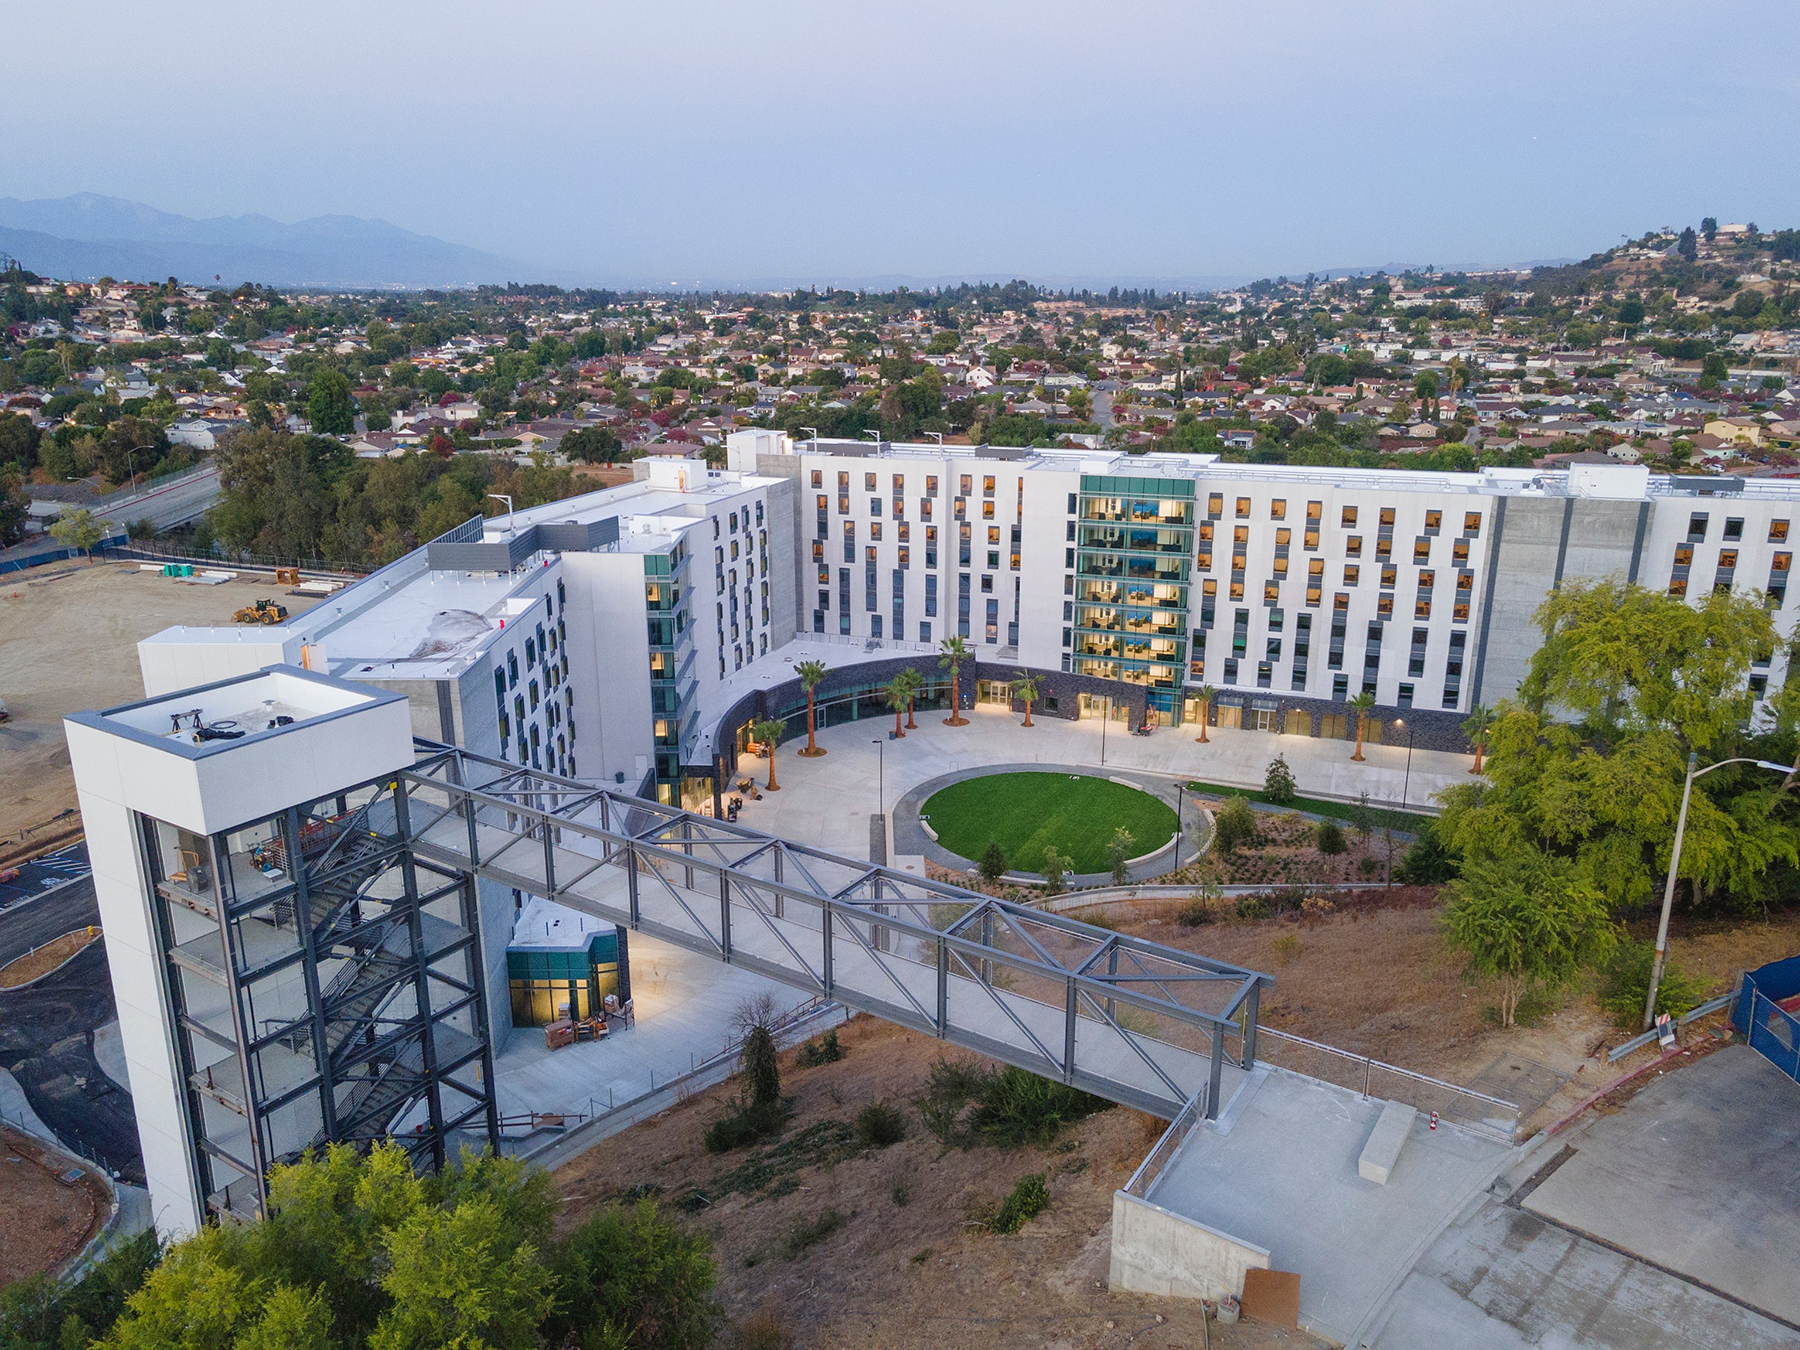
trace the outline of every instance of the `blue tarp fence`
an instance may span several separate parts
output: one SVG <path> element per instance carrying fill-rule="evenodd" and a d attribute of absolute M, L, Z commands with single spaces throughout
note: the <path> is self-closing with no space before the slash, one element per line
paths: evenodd
<path fill-rule="evenodd" d="M 1732 1014 L 1733 1023 L 1755 1049 L 1789 1076 L 1800 1082 L 1800 1018 L 1782 1008 L 1779 1003 L 1800 993 L 1800 955 L 1775 962 L 1745 973 Z"/>

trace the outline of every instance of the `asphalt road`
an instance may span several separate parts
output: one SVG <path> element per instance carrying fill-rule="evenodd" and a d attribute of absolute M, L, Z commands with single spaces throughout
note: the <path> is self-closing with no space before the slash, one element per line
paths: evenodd
<path fill-rule="evenodd" d="M 107 1079 L 94 1054 L 94 1031 L 117 1018 L 102 940 L 92 944 L 45 979 L 24 988 L 0 991 L 0 1063 L 14 1074 L 35 1112 L 64 1143 L 134 1182 L 143 1183 L 142 1165 L 130 1095 Z M 37 898 L 15 899 L 0 911 L 0 965 L 69 930 L 99 921 L 91 877 L 81 877 Z"/>
<path fill-rule="evenodd" d="M 148 518 L 161 531 L 193 519 L 211 507 L 219 495 L 220 485 L 216 467 L 197 475 L 161 489 L 147 487 L 139 496 L 110 504 L 100 513 L 108 519 L 129 523 Z"/>

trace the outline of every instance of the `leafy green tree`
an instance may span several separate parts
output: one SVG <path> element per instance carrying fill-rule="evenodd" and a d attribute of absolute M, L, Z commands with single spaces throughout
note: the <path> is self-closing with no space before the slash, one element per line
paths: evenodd
<path fill-rule="evenodd" d="M 1256 814 L 1245 797 L 1239 794 L 1229 794 L 1214 811 L 1213 843 L 1219 853 L 1230 856 L 1240 844 L 1254 845 L 1259 835 Z"/>
<path fill-rule="evenodd" d="M 0 464 L 12 464 L 25 473 L 36 465 L 39 446 L 42 440 L 42 433 L 29 417 L 12 413 L 0 413 Z"/>
<path fill-rule="evenodd" d="M 432 1207 L 418 1209 L 390 1235 L 387 1245 L 387 1267 L 380 1284 L 391 1301 L 368 1341 L 372 1350 L 437 1350 L 441 1347 L 492 1347 L 496 1350 L 538 1346 L 537 1327 L 553 1308 L 552 1278 L 532 1243 L 509 1243 L 498 1205 L 484 1198 L 463 1203 L 448 1211 Z"/>
<path fill-rule="evenodd" d="M 617 433 L 607 427 L 578 427 L 565 433 L 558 445 L 559 452 L 569 459 L 583 463 L 613 463 L 625 458 L 629 458 Z"/>
<path fill-rule="evenodd" d="M 11 546 L 22 539 L 29 510 L 29 499 L 25 493 L 20 475 L 13 472 L 0 472 L 0 547 Z"/>
<path fill-rule="evenodd" d="M 1520 996 L 1531 984 L 1564 985 L 1580 968 L 1604 961 L 1617 938 L 1604 896 L 1567 861 L 1525 845 L 1466 863 L 1462 875 L 1446 889 L 1451 898 L 1441 917 L 1446 940 L 1464 957 L 1466 975 L 1499 981 L 1501 1025 L 1513 1027 Z"/>
<path fill-rule="evenodd" d="M 1683 228 L 1678 238 L 1677 251 L 1680 257 L 1691 264 L 1697 257 L 1697 239 L 1694 229 L 1690 226 Z"/>
<path fill-rule="evenodd" d="M 1338 856 L 1346 851 L 1347 845 L 1342 827 L 1335 820 L 1325 820 L 1318 823 L 1315 835 L 1316 848 L 1320 854 L 1327 856 Z"/>
<path fill-rule="evenodd" d="M 353 431 L 355 410 L 349 381 L 343 373 L 330 367 L 322 367 L 314 375 L 309 386 L 307 400 L 307 416 L 314 434 L 330 436 L 343 435 Z"/>
<path fill-rule="evenodd" d="M 1285 805 L 1295 800 L 1298 794 L 1296 784 L 1290 767 L 1282 755 L 1278 755 L 1270 761 L 1265 774 L 1264 794 L 1274 804 Z"/>
<path fill-rule="evenodd" d="M 1067 887 L 1066 878 L 1071 868 L 1071 860 L 1061 853 L 1052 845 L 1045 845 L 1040 856 L 1040 873 L 1044 879 L 1044 889 L 1046 894 L 1053 895 L 1061 894 Z"/>
<path fill-rule="evenodd" d="M 990 884 L 996 883 L 1006 871 L 1008 864 L 1006 856 L 998 843 L 991 840 L 978 863 L 978 872 Z"/>
<path fill-rule="evenodd" d="M 1640 588 L 1602 583 L 1566 586 L 1539 610 L 1547 641 L 1534 656 L 1518 702 L 1501 705 L 1491 736 L 1485 780 L 1445 791 L 1438 833 L 1448 847 L 1472 860 L 1531 845 L 1571 859 L 1614 905 L 1630 910 L 1653 902 L 1661 892 L 1689 753 L 1716 761 L 1744 751 L 1775 759 L 1794 754 L 1792 721 L 1785 717 L 1786 690 L 1775 698 L 1776 724 L 1764 733 L 1746 731 L 1753 698 L 1744 680 L 1757 657 L 1773 650 L 1775 636 L 1768 614 L 1753 597 L 1714 593 L 1693 604 Z M 1733 767 L 1712 774 L 1694 789 L 1679 874 L 1700 895 L 1730 897 L 1740 908 L 1764 904 L 1789 887 L 1800 860 L 1800 804 L 1790 782 Z"/>
<path fill-rule="evenodd" d="M 550 1344 L 590 1350 L 703 1350 L 711 1344 L 722 1314 L 713 1292 L 717 1278 L 708 1237 L 662 1218 L 654 1202 L 646 1200 L 631 1208 L 610 1206 L 591 1217 L 562 1243 L 555 1262 L 560 1294 L 549 1326 Z"/>
<path fill-rule="evenodd" d="M 70 511 L 64 511 L 50 524 L 49 533 L 63 547 L 87 554 L 91 565 L 92 559 L 92 549 L 105 538 L 105 528 L 86 507 Z"/>
<path fill-rule="evenodd" d="M 1118 826 L 1108 842 L 1107 850 L 1114 884 L 1123 886 L 1129 879 L 1129 861 L 1137 845 L 1134 834 L 1125 826 Z"/>

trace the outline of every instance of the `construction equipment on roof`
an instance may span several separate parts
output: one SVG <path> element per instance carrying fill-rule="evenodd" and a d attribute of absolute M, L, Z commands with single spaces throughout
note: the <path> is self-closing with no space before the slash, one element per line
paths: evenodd
<path fill-rule="evenodd" d="M 266 598 L 258 598 L 253 605 L 239 609 L 234 615 L 234 621 L 243 624 L 255 624 L 272 625 L 284 621 L 289 615 L 286 607 Z"/>

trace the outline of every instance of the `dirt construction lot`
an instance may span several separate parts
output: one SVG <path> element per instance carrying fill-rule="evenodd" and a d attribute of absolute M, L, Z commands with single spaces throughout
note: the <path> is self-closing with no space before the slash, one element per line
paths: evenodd
<path fill-rule="evenodd" d="M 229 624 L 234 612 L 261 597 L 273 598 L 297 614 L 318 601 L 284 594 L 268 573 L 250 574 L 216 586 L 188 584 L 140 570 L 137 563 L 99 563 L 94 565 L 61 563 L 0 578 L 0 692 L 12 719 L 0 725 L 5 771 L 0 774 L 0 852 L 18 841 L 21 831 L 40 826 L 76 804 L 61 720 L 67 713 L 116 705 L 144 697 L 135 644 L 153 633 L 176 624 Z M 57 830 L 42 830 L 42 838 L 52 838 Z"/>
<path fill-rule="evenodd" d="M 57 1177 L 70 1166 L 28 1137 L 8 1127 L 0 1126 L 0 1288 L 28 1275 L 50 1271 L 78 1251 L 107 1216 L 110 1200 L 102 1183 L 84 1170 L 74 1185 L 66 1185 Z"/>

